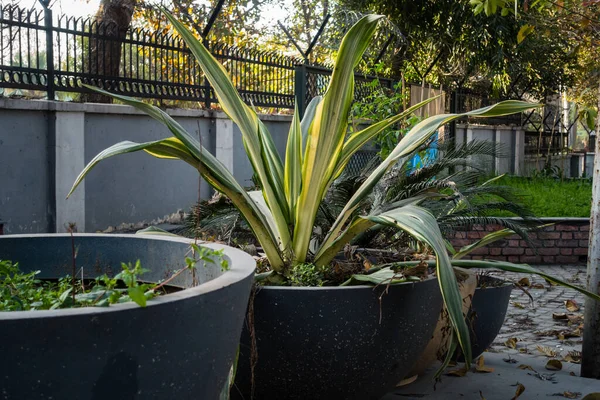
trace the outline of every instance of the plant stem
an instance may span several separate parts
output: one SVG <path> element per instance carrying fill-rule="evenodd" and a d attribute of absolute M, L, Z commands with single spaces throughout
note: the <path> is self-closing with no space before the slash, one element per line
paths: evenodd
<path fill-rule="evenodd" d="M 73 232 L 74 228 L 74 224 L 69 224 L 69 230 L 71 238 L 72 258 L 72 299 L 74 303 L 75 301 L 75 290 L 76 270 L 76 259 L 75 244 Z"/>

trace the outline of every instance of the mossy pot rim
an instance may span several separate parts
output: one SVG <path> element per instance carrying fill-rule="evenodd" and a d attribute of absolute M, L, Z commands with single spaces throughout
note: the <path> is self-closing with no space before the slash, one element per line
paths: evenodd
<path fill-rule="evenodd" d="M 104 238 L 129 240 L 133 239 L 172 242 L 187 244 L 196 243 L 200 246 L 216 250 L 224 250 L 224 254 L 229 260 L 229 268 L 220 275 L 197 286 L 188 288 L 176 292 L 158 296 L 147 302 L 146 308 L 154 307 L 187 299 L 227 287 L 254 273 L 256 264 L 248 254 L 239 249 L 229 246 L 212 242 L 197 241 L 187 238 L 163 235 L 112 234 L 86 233 L 75 233 L 74 238 L 92 238 L 104 239 Z M 0 322 L 7 320 L 58 317 L 62 317 L 89 314 L 117 313 L 142 308 L 134 302 L 112 304 L 107 307 L 88 307 L 48 310 L 12 311 L 0 312 Z M 69 239 L 71 235 L 67 233 L 60 233 L 56 234 L 24 234 L 0 236 L 0 244 L 2 240 L 23 239 L 63 238 Z"/>

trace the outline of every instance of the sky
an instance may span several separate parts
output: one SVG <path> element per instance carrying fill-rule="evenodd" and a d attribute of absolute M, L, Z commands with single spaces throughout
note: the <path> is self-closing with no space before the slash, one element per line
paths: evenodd
<path fill-rule="evenodd" d="M 81 17 L 86 17 L 94 14 L 98 8 L 101 0 L 51 0 L 51 4 L 50 6 L 54 11 L 54 15 L 67 14 L 68 16 Z M 263 15 L 262 20 L 265 25 L 270 24 L 279 19 L 282 20 L 285 18 L 286 14 L 285 6 L 290 0 L 277 2 L 279 4 L 272 4 L 268 6 L 268 10 L 263 10 Z M 34 7 L 42 10 L 42 7 L 37 0 L 21 0 L 16 3 L 25 8 L 29 8 Z"/>

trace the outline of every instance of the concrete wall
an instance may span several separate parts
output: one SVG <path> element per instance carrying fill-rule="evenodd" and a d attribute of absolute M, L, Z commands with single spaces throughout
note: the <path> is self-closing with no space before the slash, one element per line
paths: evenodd
<path fill-rule="evenodd" d="M 50 222 L 47 212 L 51 202 L 49 188 L 50 179 L 48 150 L 50 146 L 46 132 L 49 114 L 45 112 L 26 110 L 6 110 L 0 109 L 0 223 L 4 221 L 6 233 L 23 233 L 48 232 Z"/>
<path fill-rule="evenodd" d="M 127 106 L 120 105 L 82 104 L 4 99 L 0 103 L 0 221 L 4 225 L 4 234 L 64 231 L 68 222 L 75 222 L 80 232 L 92 232 L 121 224 L 155 220 L 181 209 L 187 209 L 198 200 L 199 186 L 202 198 L 208 198 L 213 192 L 205 181 L 200 184 L 196 170 L 183 162 L 156 159 L 144 153 L 121 155 L 105 161 L 91 171 L 77 191 L 66 201 L 65 196 L 80 171 L 98 153 L 107 147 L 124 140 L 143 142 L 169 137 L 170 133 L 163 125 Z M 204 147 L 221 160 L 243 186 L 251 185 L 252 169 L 245 155 L 239 130 L 223 113 L 199 110 L 167 110 L 189 132 L 200 138 Z M 283 158 L 291 116 L 262 116 Z"/>
<path fill-rule="evenodd" d="M 575 171 L 571 172 L 572 166 L 572 154 L 565 154 L 563 155 L 557 155 L 551 156 L 550 160 L 550 164 L 554 167 L 558 167 L 562 173 L 564 177 L 579 177 L 579 175 L 572 175 Z M 532 176 L 534 172 L 539 171 L 544 168 L 546 160 L 545 155 L 540 158 L 534 156 L 526 156 L 524 164 L 525 165 L 524 172 L 524 176 Z"/>
<path fill-rule="evenodd" d="M 458 144 L 467 142 L 478 141 L 487 141 L 496 142 L 500 151 L 496 157 L 482 157 L 478 162 L 479 166 L 490 173 L 501 174 L 521 174 L 523 170 L 524 154 L 524 132 L 521 128 L 517 127 L 501 125 L 496 126 L 463 124 L 457 124 L 456 131 L 456 141 Z"/>

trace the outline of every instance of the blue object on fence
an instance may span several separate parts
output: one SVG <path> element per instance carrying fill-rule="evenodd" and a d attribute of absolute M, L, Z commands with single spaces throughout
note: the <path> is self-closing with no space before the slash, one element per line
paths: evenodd
<path fill-rule="evenodd" d="M 438 153 L 438 148 L 437 141 L 438 135 L 437 133 L 433 136 L 433 140 L 428 148 L 414 155 L 408 164 L 409 167 L 407 171 L 407 175 L 411 174 L 417 170 L 426 166 L 432 163 L 437 159 Z"/>

